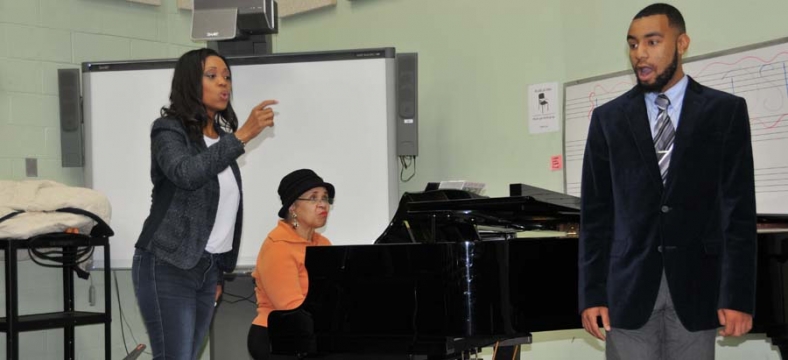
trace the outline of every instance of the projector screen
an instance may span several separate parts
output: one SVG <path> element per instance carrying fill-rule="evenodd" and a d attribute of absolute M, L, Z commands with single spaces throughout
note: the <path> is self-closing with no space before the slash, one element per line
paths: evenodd
<path fill-rule="evenodd" d="M 395 65 L 393 48 L 329 52 L 283 54 L 229 59 L 233 77 L 233 93 L 231 101 L 241 124 L 246 120 L 252 107 L 267 99 L 277 99 L 275 125 L 246 145 L 246 153 L 238 159 L 243 182 L 244 204 L 244 222 L 238 265 L 241 269 L 253 267 L 261 244 L 278 219 L 277 212 L 282 205 L 277 193 L 278 183 L 284 175 L 296 169 L 310 168 L 336 187 L 336 198 L 326 227 L 318 230 L 336 245 L 371 244 L 387 226 L 396 209 L 399 194 L 395 142 Z M 105 194 L 112 205 L 111 226 L 116 233 L 111 239 L 110 268 L 130 268 L 136 242 L 151 205 L 150 155 L 150 128 L 163 105 L 167 107 L 175 59 L 128 62 L 83 62 L 83 79 L 85 150 L 85 178 L 88 186 Z M 106 265 L 101 252 L 95 253 L 93 266 L 100 269 Z"/>

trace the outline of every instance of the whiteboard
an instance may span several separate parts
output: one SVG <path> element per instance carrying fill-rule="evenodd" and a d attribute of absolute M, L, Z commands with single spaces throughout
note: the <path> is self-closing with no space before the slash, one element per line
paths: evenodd
<path fill-rule="evenodd" d="M 243 182 L 244 202 L 244 222 L 238 264 L 242 268 L 253 267 L 261 244 L 278 220 L 277 213 L 281 205 L 277 190 L 281 178 L 292 170 L 310 168 L 336 187 L 336 197 L 327 226 L 319 230 L 335 244 L 371 244 L 386 228 L 397 207 L 399 191 L 395 149 L 394 48 L 291 54 L 229 59 L 233 77 L 233 106 L 242 125 L 251 109 L 265 99 L 277 99 L 275 125 L 246 145 L 247 152 L 238 159 Z M 105 194 L 112 205 L 111 226 L 116 234 L 111 240 L 111 268 L 130 268 L 136 242 L 151 206 L 150 153 L 150 128 L 161 107 L 167 105 L 175 60 L 134 62 L 83 63 L 83 78 L 85 149 L 85 179 L 88 186 Z M 103 254 L 96 253 L 94 267 L 104 267 Z"/>
<path fill-rule="evenodd" d="M 755 172 L 757 213 L 762 214 L 788 214 L 788 155 L 788 101 L 788 38 L 688 59 L 684 62 L 683 71 L 703 85 L 745 98 L 749 110 Z M 564 87 L 565 97 L 564 127 L 565 193 L 579 197 L 583 157 L 590 118 L 594 109 L 626 92 L 637 83 L 632 70 L 618 73 L 566 83 Z"/>

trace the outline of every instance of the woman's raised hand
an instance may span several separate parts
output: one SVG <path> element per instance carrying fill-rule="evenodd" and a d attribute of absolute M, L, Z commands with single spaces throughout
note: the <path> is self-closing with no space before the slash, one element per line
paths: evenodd
<path fill-rule="evenodd" d="M 244 144 L 256 137 L 266 128 L 274 125 L 274 110 L 269 106 L 278 104 L 278 100 L 265 100 L 253 108 L 246 122 L 235 133 L 236 137 Z"/>

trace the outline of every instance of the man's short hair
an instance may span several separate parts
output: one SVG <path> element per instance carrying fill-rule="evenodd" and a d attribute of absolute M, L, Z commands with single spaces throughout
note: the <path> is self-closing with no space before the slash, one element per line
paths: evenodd
<path fill-rule="evenodd" d="M 633 20 L 654 15 L 664 15 L 668 18 L 669 26 L 678 29 L 680 34 L 686 33 L 685 21 L 682 15 L 678 9 L 671 5 L 663 3 L 656 3 L 646 7 L 636 14 Z"/>

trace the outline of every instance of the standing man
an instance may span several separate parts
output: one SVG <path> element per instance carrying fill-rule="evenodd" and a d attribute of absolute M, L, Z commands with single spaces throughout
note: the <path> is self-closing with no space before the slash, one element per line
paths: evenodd
<path fill-rule="evenodd" d="M 721 336 L 741 336 L 751 329 L 755 301 L 756 219 L 753 162 L 747 106 L 744 99 L 703 86 L 684 74 L 681 61 L 690 43 L 682 14 L 670 4 L 653 4 L 640 11 L 631 22 L 627 36 L 630 60 L 639 84 L 625 94 L 594 110 L 590 124 L 583 165 L 579 263 L 579 305 L 585 329 L 600 340 L 607 340 L 606 359 L 714 359 L 716 328 Z M 604 334 L 598 325 L 599 319 L 605 329 Z"/>

